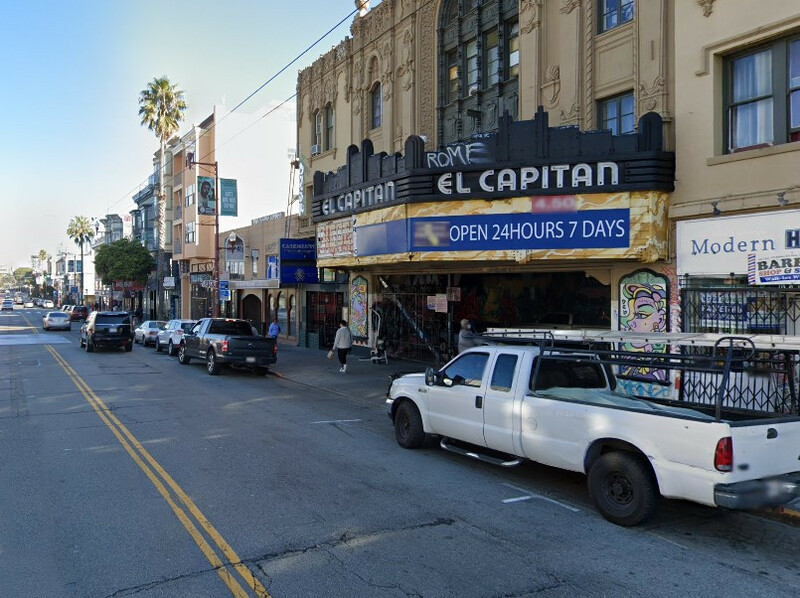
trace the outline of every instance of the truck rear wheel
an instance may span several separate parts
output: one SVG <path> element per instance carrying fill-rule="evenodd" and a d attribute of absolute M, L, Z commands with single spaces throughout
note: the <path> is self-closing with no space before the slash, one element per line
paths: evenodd
<path fill-rule="evenodd" d="M 209 375 L 218 375 L 220 372 L 221 366 L 217 359 L 215 354 L 213 350 L 208 350 L 206 359 L 207 363 L 207 371 Z"/>
<path fill-rule="evenodd" d="M 592 466 L 588 475 L 588 485 L 589 493 L 597 509 L 608 521 L 623 526 L 634 526 L 646 521 L 655 515 L 659 506 L 660 496 L 654 474 L 642 456 L 626 452 L 619 451 L 603 454 Z"/>
<path fill-rule="evenodd" d="M 425 435 L 420 414 L 416 406 L 409 400 L 404 400 L 397 409 L 394 419 L 395 436 L 398 443 L 401 447 L 408 449 L 415 449 L 421 447 L 425 439 Z"/>

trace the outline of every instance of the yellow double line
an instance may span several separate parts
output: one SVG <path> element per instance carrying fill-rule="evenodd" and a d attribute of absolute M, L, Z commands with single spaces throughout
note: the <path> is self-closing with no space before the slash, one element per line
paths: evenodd
<path fill-rule="evenodd" d="M 46 345 L 47 349 L 72 381 L 100 418 L 111 431 L 125 450 L 144 473 L 168 504 L 219 576 L 234 596 L 245 598 L 251 595 L 241 586 L 239 577 L 259 598 L 270 598 L 267 590 L 243 563 L 237 555 L 189 497 L 110 410 L 61 355 L 50 346 Z M 226 561 L 222 560 L 215 549 L 198 528 L 198 524 L 225 557 Z M 239 579 L 230 569 L 233 568 Z"/>

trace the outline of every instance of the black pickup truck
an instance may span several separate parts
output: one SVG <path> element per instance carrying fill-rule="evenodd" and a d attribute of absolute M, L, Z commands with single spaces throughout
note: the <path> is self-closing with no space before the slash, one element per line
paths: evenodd
<path fill-rule="evenodd" d="M 269 366 L 277 362 L 277 339 L 262 337 L 250 323 L 244 320 L 219 318 L 206 318 L 198 321 L 189 331 L 184 334 L 180 344 L 178 355 L 179 362 L 184 365 L 189 364 L 192 358 L 205 360 L 208 374 L 215 375 L 220 373 L 223 366 L 245 367 L 266 374 Z"/>

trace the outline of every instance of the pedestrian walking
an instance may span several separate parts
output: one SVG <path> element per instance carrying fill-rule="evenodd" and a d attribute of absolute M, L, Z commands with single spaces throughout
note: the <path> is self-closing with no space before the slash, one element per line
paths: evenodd
<path fill-rule="evenodd" d="M 460 323 L 461 328 L 458 337 L 458 352 L 461 353 L 471 347 L 478 346 L 478 341 L 470 323 L 468 319 L 462 319 Z"/>
<path fill-rule="evenodd" d="M 268 332 L 268 336 L 272 338 L 276 338 L 281 334 L 281 329 L 276 316 L 273 320 L 269 327 Z"/>
<path fill-rule="evenodd" d="M 333 349 L 337 351 L 337 355 L 341 366 L 339 371 L 341 373 L 345 373 L 347 368 L 347 355 L 350 351 L 352 346 L 352 336 L 346 321 L 341 319 L 339 328 L 336 332 L 334 340 Z"/>

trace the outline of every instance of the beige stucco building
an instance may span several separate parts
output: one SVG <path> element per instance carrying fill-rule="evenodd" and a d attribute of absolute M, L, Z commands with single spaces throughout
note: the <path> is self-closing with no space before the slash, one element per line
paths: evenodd
<path fill-rule="evenodd" d="M 675 259 L 684 292 L 684 324 L 693 330 L 722 330 L 800 334 L 797 285 L 800 281 L 800 73 L 800 5 L 794 1 L 757 3 L 747 0 L 675 2 L 675 87 L 676 183 L 669 212 L 674 228 Z"/>

